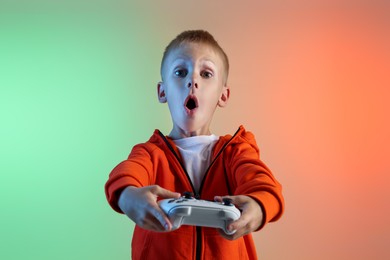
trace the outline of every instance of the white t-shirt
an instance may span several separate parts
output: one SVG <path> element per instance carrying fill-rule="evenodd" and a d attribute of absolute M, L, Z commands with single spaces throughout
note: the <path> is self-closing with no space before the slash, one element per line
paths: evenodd
<path fill-rule="evenodd" d="M 196 136 L 175 140 L 174 141 L 179 151 L 184 162 L 184 165 L 189 176 L 195 188 L 196 192 L 198 192 L 203 178 L 206 170 L 209 166 L 211 158 L 211 153 L 213 148 L 219 137 L 215 135 L 202 135 L 200 136 Z"/>

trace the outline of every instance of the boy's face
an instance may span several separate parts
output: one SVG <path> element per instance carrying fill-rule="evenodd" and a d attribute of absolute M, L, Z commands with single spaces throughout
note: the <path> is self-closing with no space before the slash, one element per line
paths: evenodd
<path fill-rule="evenodd" d="M 170 135 L 174 138 L 189 136 L 210 134 L 209 127 L 214 113 L 217 106 L 224 107 L 229 97 L 230 90 L 224 83 L 224 67 L 222 59 L 214 49 L 206 44 L 188 42 L 173 50 L 169 53 L 163 65 L 162 72 L 163 82 L 158 82 L 158 96 L 161 103 L 167 102 L 169 107 L 173 123 L 173 129 Z"/>

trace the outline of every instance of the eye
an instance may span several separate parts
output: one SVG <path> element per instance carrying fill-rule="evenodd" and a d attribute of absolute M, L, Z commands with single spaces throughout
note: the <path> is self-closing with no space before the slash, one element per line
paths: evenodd
<path fill-rule="evenodd" d="M 203 71 L 201 74 L 202 77 L 205 78 L 211 78 L 213 75 L 213 73 L 209 71 Z"/>
<path fill-rule="evenodd" d="M 189 72 L 185 69 L 178 69 L 174 71 L 175 75 L 178 77 L 186 77 L 188 73 Z"/>

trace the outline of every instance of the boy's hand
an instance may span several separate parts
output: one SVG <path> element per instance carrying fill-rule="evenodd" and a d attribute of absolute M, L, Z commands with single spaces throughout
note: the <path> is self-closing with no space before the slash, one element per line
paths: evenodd
<path fill-rule="evenodd" d="M 248 196 L 242 195 L 237 196 L 225 196 L 223 197 L 219 196 L 215 196 L 215 201 L 221 202 L 223 198 L 228 198 L 232 199 L 232 203 L 243 212 L 241 212 L 241 217 L 237 220 L 231 223 L 227 228 L 232 231 L 235 230 L 237 231 L 232 235 L 226 235 L 221 229 L 220 234 L 228 240 L 234 240 L 238 238 L 248 234 L 258 229 L 263 221 L 263 213 L 261 208 L 259 204 L 255 200 Z"/>
<path fill-rule="evenodd" d="M 162 211 L 157 202 L 157 198 L 179 198 L 181 193 L 172 192 L 157 185 L 153 185 L 140 188 L 129 186 L 124 189 L 121 194 L 118 201 L 118 205 L 123 212 L 140 227 L 149 230 L 160 232 L 171 230 L 172 226 L 166 214 Z"/>

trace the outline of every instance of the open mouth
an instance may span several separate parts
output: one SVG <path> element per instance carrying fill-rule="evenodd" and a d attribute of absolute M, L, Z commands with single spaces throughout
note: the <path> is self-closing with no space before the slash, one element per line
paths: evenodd
<path fill-rule="evenodd" d="M 188 96 L 185 102 L 185 107 L 189 110 L 191 111 L 192 110 L 198 107 L 197 99 L 196 96 L 192 95 L 191 95 L 189 96 Z"/>

